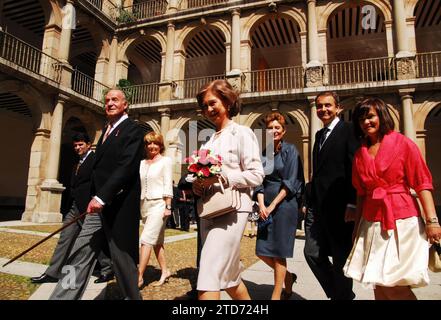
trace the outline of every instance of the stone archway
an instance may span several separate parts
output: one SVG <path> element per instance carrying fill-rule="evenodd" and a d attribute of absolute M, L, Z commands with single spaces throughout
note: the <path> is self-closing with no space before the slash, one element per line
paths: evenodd
<path fill-rule="evenodd" d="M 49 99 L 43 96 L 31 86 L 22 82 L 9 80 L 0 82 L 0 123 L 0 133 L 2 137 L 8 137 L 8 156 L 0 159 L 0 195 L 2 207 L 1 212 L 9 213 L 13 219 L 19 219 L 23 212 L 29 211 L 31 215 L 37 203 L 38 193 L 38 186 L 44 177 L 45 171 L 45 161 L 49 138 L 50 119 L 48 107 L 50 103 Z M 0 215 L 0 220 L 7 217 Z M 11 132 L 11 128 L 16 129 Z"/>

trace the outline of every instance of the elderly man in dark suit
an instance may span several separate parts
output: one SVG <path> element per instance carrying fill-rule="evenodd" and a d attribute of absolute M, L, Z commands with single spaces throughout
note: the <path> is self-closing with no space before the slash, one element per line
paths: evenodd
<path fill-rule="evenodd" d="M 312 212 L 307 213 L 305 219 L 305 240 L 304 254 L 307 262 L 328 297 L 334 300 L 347 300 L 354 299 L 355 295 L 352 290 L 352 280 L 344 276 L 342 269 L 350 252 L 352 245 L 352 234 L 354 223 L 356 193 L 351 183 L 352 160 L 359 143 L 356 138 L 351 124 L 343 121 L 338 117 L 342 110 L 338 95 L 333 92 L 323 92 L 316 97 L 317 115 L 324 124 L 324 128 L 317 132 L 313 152 L 312 203 Z M 328 258 L 332 256 L 332 263 Z"/>
<path fill-rule="evenodd" d="M 69 196 L 70 211 L 66 215 L 64 219 L 64 225 L 73 220 L 85 211 L 90 200 L 91 177 L 95 154 L 91 149 L 91 144 L 89 136 L 85 133 L 76 133 L 73 137 L 73 147 L 75 152 L 79 157 L 78 161 L 73 169 L 70 184 L 71 190 Z M 83 220 L 78 220 L 77 223 L 72 224 L 62 231 L 49 265 L 45 272 L 41 276 L 31 278 L 31 283 L 38 283 L 57 282 L 62 276 L 62 269 L 68 257 L 75 240 L 81 229 Z M 96 283 L 103 282 L 110 280 L 114 277 L 112 271 L 110 258 L 102 252 L 97 256 L 101 269 L 99 278 L 95 280 Z"/>
<path fill-rule="evenodd" d="M 122 293 L 125 299 L 142 300 L 138 287 L 137 263 L 139 259 L 139 246 L 140 192 L 139 167 L 142 158 L 143 138 L 142 130 L 134 121 L 128 118 L 128 104 L 124 92 L 118 89 L 112 89 L 105 95 L 105 110 L 108 122 L 97 144 L 96 155 L 92 176 L 92 198 L 87 207 L 88 214 L 85 219 L 82 229 L 75 243 L 67 262 L 70 271 L 58 283 L 50 299 L 80 299 L 86 287 L 98 254 L 99 249 L 104 241 L 108 243 L 116 279 Z"/>

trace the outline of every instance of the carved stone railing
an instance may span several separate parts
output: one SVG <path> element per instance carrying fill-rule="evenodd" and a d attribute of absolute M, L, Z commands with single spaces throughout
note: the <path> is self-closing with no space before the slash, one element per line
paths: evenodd
<path fill-rule="evenodd" d="M 76 69 L 72 72 L 72 90 L 80 94 L 90 98 L 98 102 L 103 102 L 103 98 L 105 91 L 109 89 L 109 87 L 95 80 L 91 77 L 83 73 Z"/>
<path fill-rule="evenodd" d="M 339 85 L 372 82 L 396 80 L 397 79 L 395 62 L 393 58 L 386 57 L 380 58 L 358 60 L 335 62 L 324 64 L 324 76 L 323 85 Z"/>
<path fill-rule="evenodd" d="M 61 62 L 29 44 L 3 31 L 0 31 L 0 57 L 26 69 L 27 70 L 40 75 L 46 78 L 59 82 L 61 78 Z"/>
<path fill-rule="evenodd" d="M 206 84 L 214 80 L 219 79 L 225 79 L 225 74 L 221 75 L 215 75 L 202 77 L 190 78 L 187 79 L 174 81 L 175 85 L 174 86 L 173 95 L 175 99 L 180 99 L 195 98 L 200 89 Z"/>
<path fill-rule="evenodd" d="M 416 68 L 416 77 L 419 78 L 437 77 L 441 76 L 441 53 L 439 50 L 438 52 L 420 53 L 416 54 L 415 66 Z"/>
<path fill-rule="evenodd" d="M 254 71 L 246 72 L 244 74 L 245 78 L 243 87 L 243 91 L 248 92 L 260 92 L 281 90 L 294 89 L 299 89 L 304 87 L 304 68 L 300 66 L 293 66 L 295 67 L 278 68 Z"/>

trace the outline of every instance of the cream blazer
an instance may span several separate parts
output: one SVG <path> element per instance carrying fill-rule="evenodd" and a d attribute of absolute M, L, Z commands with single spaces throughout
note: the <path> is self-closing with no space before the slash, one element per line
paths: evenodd
<path fill-rule="evenodd" d="M 260 156 L 260 152 L 258 142 L 254 132 L 249 128 L 233 122 L 218 133 L 214 133 L 207 142 L 200 149 L 210 149 L 213 153 L 222 157 L 222 173 L 228 180 L 229 186 L 235 186 L 241 193 L 241 207 L 239 211 L 251 212 L 253 203 L 251 196 L 253 188 L 262 184 L 264 177 L 264 172 Z"/>
<path fill-rule="evenodd" d="M 172 160 L 168 157 L 162 155 L 162 158 L 155 162 L 149 165 L 147 165 L 145 160 L 142 160 L 140 164 L 140 170 L 141 194 L 140 198 L 141 200 L 145 199 L 149 200 L 156 199 L 161 199 L 165 197 L 173 198 L 172 171 Z"/>

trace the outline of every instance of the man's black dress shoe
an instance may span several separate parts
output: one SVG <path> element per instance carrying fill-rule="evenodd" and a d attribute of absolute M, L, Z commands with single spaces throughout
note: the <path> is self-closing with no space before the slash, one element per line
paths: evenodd
<path fill-rule="evenodd" d="M 44 273 L 43 274 L 37 277 L 32 277 L 31 280 L 32 283 L 54 283 L 58 282 L 58 279 L 50 276 Z"/>
<path fill-rule="evenodd" d="M 96 283 L 100 283 L 107 282 L 113 279 L 114 279 L 114 275 L 113 273 L 109 273 L 111 274 L 101 275 L 93 282 Z"/>

